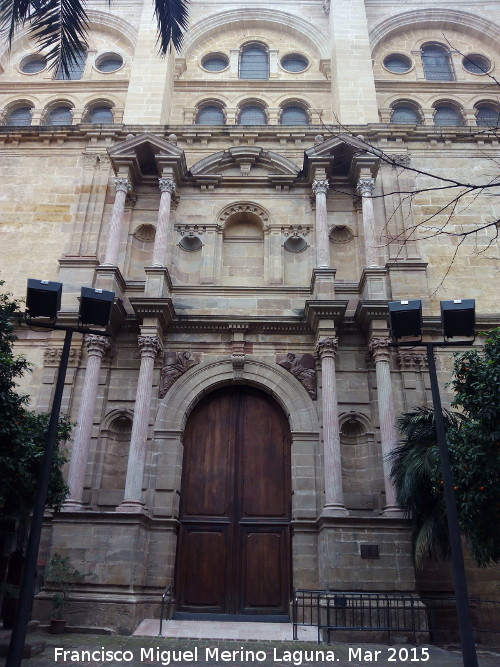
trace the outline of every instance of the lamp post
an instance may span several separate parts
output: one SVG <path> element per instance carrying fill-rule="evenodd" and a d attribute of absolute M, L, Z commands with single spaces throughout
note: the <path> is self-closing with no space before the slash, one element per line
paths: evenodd
<path fill-rule="evenodd" d="M 73 333 L 93 333 L 103 336 L 110 336 L 111 334 L 98 330 L 89 329 L 86 325 L 95 325 L 104 327 L 108 325 L 114 298 L 114 292 L 86 287 L 82 287 L 79 314 L 79 326 L 56 325 L 57 314 L 61 305 L 62 283 L 29 279 L 26 302 L 27 308 L 26 322 L 39 327 L 66 331 L 57 377 L 41 468 L 39 475 L 22 580 L 16 616 L 9 646 L 5 667 L 20 667 L 27 629 L 31 612 L 36 575 L 36 566 L 50 477 L 52 457 L 56 439 L 65 378 Z M 40 316 L 52 321 L 32 321 Z"/>
<path fill-rule="evenodd" d="M 447 339 L 459 336 L 475 338 L 475 304 L 473 299 L 456 300 L 452 301 L 441 301 L 441 317 L 444 341 L 438 342 L 423 342 L 421 338 L 422 332 L 422 309 L 420 300 L 397 301 L 388 303 L 391 334 L 395 341 L 390 345 L 397 346 L 421 346 L 426 348 L 438 447 L 439 451 L 447 518 L 454 587 L 455 587 L 457 613 L 464 667 L 477 667 L 478 663 L 468 597 L 467 585 L 456 501 L 453 489 L 453 483 L 434 356 L 434 347 L 460 347 L 472 345 L 474 341 L 451 341 Z M 420 340 L 409 341 L 408 337 L 413 337 Z M 396 342 L 404 337 L 406 341 Z"/>

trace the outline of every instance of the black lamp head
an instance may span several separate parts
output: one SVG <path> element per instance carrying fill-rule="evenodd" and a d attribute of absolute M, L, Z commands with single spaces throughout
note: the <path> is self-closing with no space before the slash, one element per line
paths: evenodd
<path fill-rule="evenodd" d="M 457 299 L 448 301 L 441 301 L 441 318 L 443 329 L 443 335 L 445 338 L 462 337 L 475 337 L 475 299 Z"/>
<path fill-rule="evenodd" d="M 422 334 L 422 305 L 420 300 L 402 300 L 400 301 L 393 301 L 388 303 L 389 315 L 389 326 L 392 336 L 396 340 L 400 338 L 407 337 L 421 338 Z"/>
<path fill-rule="evenodd" d="M 84 325 L 94 325 L 104 327 L 108 325 L 110 319 L 111 311 L 115 295 L 115 293 L 110 291 L 86 287 L 82 287 L 79 314 L 80 322 Z"/>
<path fill-rule="evenodd" d="M 35 279 L 28 279 L 26 303 L 29 318 L 42 317 L 54 320 L 57 318 L 57 314 L 61 307 L 62 283 Z"/>

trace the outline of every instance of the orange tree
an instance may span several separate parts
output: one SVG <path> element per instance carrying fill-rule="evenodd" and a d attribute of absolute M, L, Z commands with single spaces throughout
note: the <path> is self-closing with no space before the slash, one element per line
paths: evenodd
<path fill-rule="evenodd" d="M 500 329 L 490 333 L 482 349 L 471 349 L 455 356 L 451 385 L 456 393 L 453 403 L 454 411 L 443 411 L 461 531 L 477 563 L 482 566 L 500 562 L 500 533 L 496 528 L 500 523 Z M 398 503 L 413 524 L 412 540 L 415 563 L 419 568 L 429 559 L 447 558 L 449 554 L 448 532 L 438 449 L 437 445 L 433 409 L 426 407 L 419 407 L 400 416 L 397 423 L 402 440 L 389 457 L 391 464 L 391 476 L 395 486 Z"/>

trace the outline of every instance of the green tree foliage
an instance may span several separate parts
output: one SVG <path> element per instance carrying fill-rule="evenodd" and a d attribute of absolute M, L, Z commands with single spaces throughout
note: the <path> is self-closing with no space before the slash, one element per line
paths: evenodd
<path fill-rule="evenodd" d="M 72 65 L 78 62 L 78 53 L 88 49 L 87 39 L 88 21 L 86 10 L 88 4 L 87 0 L 44 0 L 0 0 L 0 34 L 6 37 L 11 46 L 16 30 L 21 27 L 28 26 L 30 35 L 45 54 L 52 68 L 60 66 L 68 76 Z M 182 47 L 183 34 L 188 24 L 188 0 L 154 0 L 154 12 L 157 24 L 158 35 L 157 42 L 160 54 L 165 55 L 171 43 L 178 50 Z"/>
<path fill-rule="evenodd" d="M 472 349 L 455 356 L 451 385 L 456 393 L 452 406 L 458 411 L 444 411 L 445 424 L 461 531 L 476 562 L 482 566 L 500 562 L 500 534 L 496 527 L 500 524 L 500 330 L 494 330 L 488 337 L 482 349 Z M 445 506 L 433 412 L 432 408 L 417 408 L 402 415 L 398 421 L 398 428 L 403 440 L 390 456 L 392 468 L 391 476 L 395 486 L 398 503 L 413 523 L 413 552 L 416 565 L 421 568 L 428 559 L 437 559 L 449 556 L 449 546 Z"/>
<path fill-rule="evenodd" d="M 33 506 L 35 497 L 37 481 L 43 455 L 45 439 L 49 418 L 48 414 L 38 414 L 27 409 L 28 396 L 17 393 L 16 381 L 25 373 L 29 371 L 29 364 L 23 356 L 14 356 L 13 347 L 16 338 L 13 332 L 12 318 L 19 310 L 19 303 L 6 294 L 0 294 L 0 487 L 0 498 L 7 511 L 19 514 L 27 514 Z M 60 507 L 67 494 L 68 490 L 61 473 L 61 468 L 66 459 L 62 450 L 63 443 L 70 436 L 71 424 L 66 416 L 59 420 L 57 444 L 54 452 L 47 505 L 56 509 Z M 0 287 L 4 284 L 0 280 Z"/>

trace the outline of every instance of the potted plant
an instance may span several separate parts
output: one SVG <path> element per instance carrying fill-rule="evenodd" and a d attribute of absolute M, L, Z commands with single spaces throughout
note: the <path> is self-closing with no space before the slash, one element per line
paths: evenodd
<path fill-rule="evenodd" d="M 53 633 L 61 633 L 65 631 L 66 621 L 64 618 L 64 610 L 69 598 L 72 586 L 83 579 L 83 575 L 71 565 L 69 556 L 63 556 L 55 552 L 47 566 L 45 579 L 45 583 L 56 589 L 52 596 L 53 612 L 50 624 L 50 631 Z"/>

